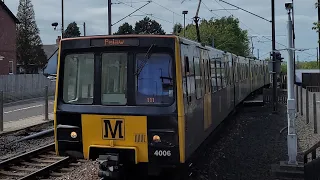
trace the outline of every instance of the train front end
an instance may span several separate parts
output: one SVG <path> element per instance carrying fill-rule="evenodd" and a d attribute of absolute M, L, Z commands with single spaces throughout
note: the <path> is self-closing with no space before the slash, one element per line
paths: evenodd
<path fill-rule="evenodd" d="M 100 164 L 99 176 L 116 179 L 124 175 L 126 170 L 138 167 L 147 167 L 149 174 L 159 174 L 163 169 L 175 167 L 184 161 L 184 136 L 182 98 L 181 90 L 182 88 L 181 73 L 175 73 L 181 70 L 180 63 L 176 63 L 180 58 L 178 47 L 178 39 L 174 36 L 130 36 L 125 36 L 85 37 L 72 39 L 63 39 L 60 43 L 57 79 L 56 95 L 54 111 L 55 115 L 55 133 L 56 151 L 58 155 L 67 155 L 79 158 L 99 160 Z"/>

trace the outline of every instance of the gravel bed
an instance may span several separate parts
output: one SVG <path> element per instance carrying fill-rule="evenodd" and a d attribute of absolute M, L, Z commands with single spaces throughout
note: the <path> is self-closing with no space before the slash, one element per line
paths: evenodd
<path fill-rule="evenodd" d="M 287 123 L 285 106 L 279 105 L 278 114 L 272 114 L 272 107 L 244 107 L 238 110 L 241 111 L 230 118 L 230 123 L 215 143 L 209 144 L 204 152 L 199 155 L 197 161 L 192 169 L 193 176 L 189 179 L 198 180 L 204 180 L 225 179 L 236 180 L 240 179 L 247 180 L 273 180 L 274 178 L 271 174 L 271 164 L 278 164 L 279 162 L 287 159 L 287 152 L 286 137 L 287 133 L 284 132 L 280 133 L 280 130 L 286 127 Z"/>
<path fill-rule="evenodd" d="M 72 171 L 68 173 L 61 177 L 50 177 L 47 179 L 56 180 L 100 180 L 100 178 L 98 176 L 98 162 L 88 160 L 88 161 L 81 163 L 81 165 L 77 167 L 74 167 Z"/>
<path fill-rule="evenodd" d="M 54 136 L 52 135 L 42 137 L 35 139 L 28 140 L 20 142 L 14 143 L 13 142 L 29 135 L 31 135 L 44 130 L 52 129 L 54 125 L 50 124 L 44 124 L 44 125 L 22 130 L 14 133 L 1 136 L 0 137 L 0 161 L 10 158 L 29 151 L 35 149 L 39 148 L 40 146 L 44 146 L 54 142 Z"/>
<path fill-rule="evenodd" d="M 299 161 L 303 162 L 303 152 L 304 152 L 309 149 L 314 145 L 320 141 L 320 134 L 318 131 L 318 134 L 314 134 L 314 125 L 313 118 L 308 118 L 310 119 L 308 125 L 306 122 L 306 116 L 301 116 L 300 113 L 296 119 L 297 132 L 298 144 L 298 150 L 299 154 L 298 157 Z M 319 156 L 320 152 L 320 148 L 318 149 L 317 150 L 317 156 Z M 310 160 L 311 158 L 311 154 L 308 156 Z"/>
<path fill-rule="evenodd" d="M 287 133 L 284 131 L 280 134 L 280 130 L 286 127 L 287 123 L 285 106 L 280 106 L 278 114 L 272 114 L 272 108 L 268 107 L 244 107 L 239 110 L 240 112 L 231 117 L 230 123 L 218 139 L 213 143 L 208 145 L 205 151 L 197 154 L 198 159 L 197 160 L 192 168 L 193 176 L 189 179 L 198 180 L 230 179 L 235 180 L 241 179 L 248 180 L 265 180 L 275 179 L 271 175 L 271 165 L 287 159 L 286 138 Z M 68 173 L 62 177 L 50 179 L 60 180 L 75 179 L 84 180 L 99 179 L 97 176 L 98 166 L 96 162 L 88 161 L 73 171 Z"/>

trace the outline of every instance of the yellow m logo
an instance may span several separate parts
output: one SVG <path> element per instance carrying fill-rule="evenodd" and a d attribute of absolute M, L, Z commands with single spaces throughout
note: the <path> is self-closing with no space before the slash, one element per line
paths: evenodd
<path fill-rule="evenodd" d="M 124 139 L 124 121 L 120 119 L 106 119 L 108 120 L 103 120 L 103 125 L 104 123 L 103 130 L 103 138 L 106 139 L 113 139 L 111 140 L 118 139 Z"/>

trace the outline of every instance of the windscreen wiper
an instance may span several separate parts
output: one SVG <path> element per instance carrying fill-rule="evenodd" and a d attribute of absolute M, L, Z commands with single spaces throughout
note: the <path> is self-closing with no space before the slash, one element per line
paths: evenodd
<path fill-rule="evenodd" d="M 139 67 L 137 67 L 137 70 L 135 74 L 136 75 L 140 76 L 139 75 L 146 64 L 148 60 L 149 60 L 152 53 L 152 49 L 157 45 L 153 44 L 149 47 L 149 48 L 147 52 L 146 53 L 145 58 L 141 63 Z"/>

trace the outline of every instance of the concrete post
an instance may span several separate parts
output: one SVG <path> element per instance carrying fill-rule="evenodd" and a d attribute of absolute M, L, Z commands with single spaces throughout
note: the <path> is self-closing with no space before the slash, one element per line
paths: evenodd
<path fill-rule="evenodd" d="M 302 86 L 299 86 L 300 92 L 300 98 L 299 96 L 300 100 L 300 114 L 303 115 L 303 101 L 302 90 L 303 92 Z"/>
<path fill-rule="evenodd" d="M 3 101 L 4 101 L 3 95 L 3 91 L 0 91 L 0 132 L 4 131 L 3 130 L 4 125 L 2 124 L 4 123 L 3 120 L 3 115 L 4 114 L 3 107 L 3 103 L 4 105 Z"/>
<path fill-rule="evenodd" d="M 306 87 L 306 124 L 309 124 L 309 106 L 310 108 L 309 101 L 309 96 L 308 87 Z"/>
<path fill-rule="evenodd" d="M 49 120 L 48 115 L 48 86 L 45 86 L 44 96 L 45 102 L 45 120 Z"/>
<path fill-rule="evenodd" d="M 313 115 L 314 119 L 313 117 L 314 123 L 314 133 L 317 134 L 318 133 L 317 118 L 316 103 L 316 95 L 317 94 L 313 93 Z"/>
<path fill-rule="evenodd" d="M 288 57 L 287 70 L 288 96 L 287 104 L 288 122 L 288 133 L 287 137 L 288 149 L 288 155 L 289 157 L 288 164 L 292 164 L 297 165 L 297 159 L 296 161 L 297 153 L 297 138 L 295 126 L 295 118 L 296 108 L 295 100 L 297 100 L 297 95 L 295 99 L 294 90 L 294 73 L 293 66 L 294 68 L 293 55 L 293 41 L 292 28 L 291 13 L 291 9 L 287 9 L 288 11 L 288 22 L 287 26 L 288 30 Z M 296 92 L 298 96 L 298 88 L 296 88 L 297 92 Z"/>

